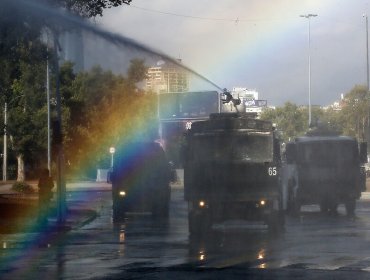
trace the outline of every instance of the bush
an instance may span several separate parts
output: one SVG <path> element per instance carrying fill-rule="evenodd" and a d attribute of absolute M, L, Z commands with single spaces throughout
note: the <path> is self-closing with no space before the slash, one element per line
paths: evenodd
<path fill-rule="evenodd" d="M 34 191 L 33 189 L 30 185 L 25 182 L 15 182 L 12 186 L 12 188 L 11 189 L 18 192 L 27 194 L 34 193 Z"/>

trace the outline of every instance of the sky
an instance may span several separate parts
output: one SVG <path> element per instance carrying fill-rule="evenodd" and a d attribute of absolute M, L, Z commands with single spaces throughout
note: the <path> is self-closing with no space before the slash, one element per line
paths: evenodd
<path fill-rule="evenodd" d="M 269 105 L 282 106 L 286 101 L 302 105 L 308 104 L 309 86 L 308 58 L 310 53 L 311 69 L 311 104 L 316 105 L 328 105 L 339 99 L 342 93 L 347 93 L 357 84 L 366 84 L 366 23 L 364 14 L 370 14 L 369 0 L 221 0 L 217 1 L 203 0 L 133 0 L 130 6 L 123 6 L 109 9 L 105 11 L 102 18 L 97 18 L 96 23 L 105 29 L 128 37 L 175 58 L 181 58 L 184 64 L 207 78 L 222 88 L 244 87 L 259 91 L 259 99 L 267 99 Z M 312 13 L 318 16 L 310 19 L 310 48 L 308 42 L 309 20 L 299 16 Z M 215 90 L 210 84 L 205 86 L 204 90 Z"/>

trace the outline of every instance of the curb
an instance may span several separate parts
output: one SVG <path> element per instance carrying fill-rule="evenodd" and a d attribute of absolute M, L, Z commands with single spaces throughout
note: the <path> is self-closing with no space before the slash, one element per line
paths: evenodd
<path fill-rule="evenodd" d="M 75 228 L 71 228 L 74 229 L 78 229 L 88 224 L 93 221 L 99 216 L 97 212 L 94 210 L 93 210 L 87 209 L 89 210 L 85 210 L 90 213 L 89 217 L 88 217 L 84 220 L 81 222 L 77 224 Z"/>
<path fill-rule="evenodd" d="M 51 222 L 49 218 L 49 223 L 46 229 L 46 231 L 56 231 L 54 232 L 63 231 L 67 231 L 79 229 L 84 226 L 88 224 L 94 220 L 98 217 L 98 213 L 94 210 L 88 209 L 69 209 L 69 215 L 67 212 L 67 217 L 65 222 L 63 224 L 59 225 L 54 217 L 52 221 Z M 79 215 L 80 215 L 79 218 L 75 218 Z M 72 219 L 74 215 L 75 219 Z M 75 214 L 78 213 L 78 215 Z"/>

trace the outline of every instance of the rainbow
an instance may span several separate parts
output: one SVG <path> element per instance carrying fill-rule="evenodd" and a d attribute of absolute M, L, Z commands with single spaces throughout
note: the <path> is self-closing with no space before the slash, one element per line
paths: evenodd
<path fill-rule="evenodd" d="M 240 61 L 246 61 L 251 65 L 256 65 L 258 62 L 254 60 L 255 54 L 263 50 L 273 50 L 276 45 L 269 42 L 278 42 L 282 37 L 282 33 L 288 33 L 297 28 L 301 28 L 302 23 L 296 19 L 280 20 L 281 19 L 274 20 L 277 14 L 280 17 L 285 14 L 284 7 L 277 9 L 277 5 L 265 5 L 257 3 L 250 11 L 254 15 L 255 21 L 251 20 L 249 24 L 256 25 L 246 34 L 242 33 L 238 42 L 227 42 L 222 45 L 224 56 L 220 55 L 217 60 L 211 56 L 203 57 L 198 59 L 211 71 L 203 71 L 206 73 L 213 73 L 212 75 L 216 77 L 222 77 L 227 69 L 237 68 L 241 67 Z M 108 150 L 110 146 L 119 145 L 128 152 L 132 154 L 136 152 L 130 143 L 137 141 L 142 138 L 142 135 L 154 129 L 157 124 L 153 120 L 137 117 L 133 120 L 133 112 L 126 107 L 122 108 L 114 107 L 116 108 L 107 108 L 107 112 L 102 112 L 102 118 L 107 126 L 104 128 L 108 136 L 96 141 L 85 149 L 91 151 L 77 163 L 83 166 L 89 166 L 96 155 L 102 151 L 97 148 L 96 143 L 106 148 L 107 157 L 109 158 Z M 58 243 L 63 241 L 63 234 L 58 235 L 54 235 L 49 232 L 43 232 L 39 224 L 36 223 L 27 225 L 27 230 L 31 232 L 36 232 L 33 240 L 23 240 L 21 236 L 16 242 L 26 242 L 25 249 L 21 255 L 15 255 L 9 254 L 0 267 L 7 270 L 13 263 L 21 258 L 32 259 L 37 257 L 38 246 Z M 315 12 L 319 12 L 329 6 L 328 1 L 315 1 Z M 300 11 L 303 4 L 298 1 L 285 1 L 291 6 L 290 9 Z M 36 268 L 26 266 L 21 273 L 25 275 Z M 122 112 L 119 114 L 110 114 L 111 111 Z M 240 19 L 238 25 L 244 24 L 243 19 Z M 259 21 L 258 18 L 265 19 L 271 18 L 273 20 L 263 20 Z M 226 84 L 226 81 L 221 80 L 220 83 Z M 218 59 L 224 57 L 224 62 Z M 134 163 L 128 162 L 128 167 Z M 7 243 L 2 245 L 6 247 Z M 211 27 L 205 26 L 206 29 Z"/>
<path fill-rule="evenodd" d="M 219 85 L 230 89 L 234 86 L 254 86 L 246 84 L 241 85 L 235 83 L 241 80 L 245 83 L 251 83 L 244 73 L 248 72 L 253 73 L 253 69 L 257 67 L 260 63 L 261 54 L 266 53 L 270 55 L 279 53 L 280 48 L 289 49 L 292 45 L 288 42 L 293 42 L 299 40 L 306 40 L 307 36 L 307 22 L 298 16 L 308 13 L 317 13 L 325 16 L 325 12 L 333 5 L 332 1 L 284 1 L 280 1 L 276 4 L 255 1 L 251 2 L 239 4 L 238 11 L 232 10 L 232 7 L 224 12 L 231 14 L 227 17 L 236 21 L 224 22 L 220 23 L 206 20 L 201 21 L 201 31 L 197 31 L 198 33 L 211 34 L 230 34 L 229 39 L 220 37 L 212 42 L 214 47 L 207 50 L 201 49 L 212 44 L 208 42 L 204 47 L 200 45 L 191 52 L 191 58 L 194 63 L 194 68 L 207 75 Z M 189 29 L 199 26 L 199 22 L 191 23 L 190 22 L 188 27 L 184 26 L 184 33 L 190 33 Z M 227 72 L 236 73 L 240 73 L 240 77 L 231 77 Z M 301 38 L 297 38 L 297 33 L 302 35 Z M 207 17 L 207 13 L 201 16 Z M 241 10 L 245 12 L 240 15 Z"/>

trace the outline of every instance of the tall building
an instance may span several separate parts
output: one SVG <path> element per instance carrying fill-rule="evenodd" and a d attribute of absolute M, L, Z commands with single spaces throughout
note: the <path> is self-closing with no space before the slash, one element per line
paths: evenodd
<path fill-rule="evenodd" d="M 159 94 L 164 93 L 187 92 L 189 88 L 188 77 L 186 70 L 175 64 L 170 62 L 158 61 L 157 66 L 151 67 L 148 70 L 146 82 L 146 90 L 151 90 Z M 180 58 L 178 61 L 181 62 Z"/>

